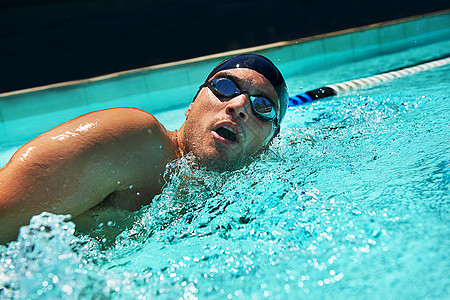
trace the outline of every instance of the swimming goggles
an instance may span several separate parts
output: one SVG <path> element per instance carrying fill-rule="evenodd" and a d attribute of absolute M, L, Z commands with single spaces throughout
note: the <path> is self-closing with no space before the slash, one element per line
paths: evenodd
<path fill-rule="evenodd" d="M 249 92 L 245 91 L 241 91 L 237 86 L 231 79 L 227 78 L 217 78 L 203 84 L 200 88 L 204 87 L 208 87 L 212 90 L 215 95 L 221 98 L 230 99 L 242 94 L 246 94 L 252 103 L 251 108 L 254 115 L 263 121 L 270 122 L 274 120 L 277 116 L 273 102 L 266 98 L 261 96 L 251 96 Z"/>

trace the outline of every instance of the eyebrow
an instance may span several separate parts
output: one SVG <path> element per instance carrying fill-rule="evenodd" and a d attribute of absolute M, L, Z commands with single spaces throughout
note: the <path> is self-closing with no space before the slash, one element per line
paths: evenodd
<path fill-rule="evenodd" d="M 224 73 L 219 76 L 221 77 L 225 77 L 231 79 L 237 84 L 237 82 L 242 82 L 242 79 L 235 75 L 227 72 L 224 72 Z M 276 109 L 278 110 L 279 109 L 279 105 L 278 101 L 275 101 L 271 96 L 267 94 L 263 91 L 260 91 L 259 95 L 256 96 L 261 96 L 266 98 L 274 104 Z M 238 84 L 238 86 L 240 90 L 240 86 Z"/>

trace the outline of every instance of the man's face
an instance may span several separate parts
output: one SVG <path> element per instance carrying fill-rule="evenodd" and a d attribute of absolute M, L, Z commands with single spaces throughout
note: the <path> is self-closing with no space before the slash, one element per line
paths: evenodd
<path fill-rule="evenodd" d="M 230 99 L 223 99 L 215 95 L 210 88 L 204 86 L 199 93 L 196 99 L 189 107 L 185 114 L 187 118 L 184 125 L 183 143 L 186 151 L 193 152 L 200 163 L 209 169 L 221 171 L 238 169 L 247 163 L 251 157 L 259 153 L 268 143 L 273 136 L 275 129 L 274 123 L 261 120 L 252 113 L 250 98 L 244 93 Z M 261 74 L 251 69 L 241 68 L 222 71 L 214 75 L 210 80 L 218 78 L 229 78 L 233 80 L 241 91 L 247 91 L 253 96 L 263 96 L 273 101 L 278 112 L 278 97 L 272 84 Z"/>

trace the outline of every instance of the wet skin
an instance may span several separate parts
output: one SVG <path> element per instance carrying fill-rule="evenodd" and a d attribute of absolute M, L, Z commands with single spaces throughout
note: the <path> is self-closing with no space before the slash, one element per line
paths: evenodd
<path fill-rule="evenodd" d="M 178 132 L 167 131 L 152 115 L 134 108 L 116 108 L 90 113 L 67 122 L 43 134 L 21 147 L 13 156 L 6 166 L 0 169 L 0 243 L 5 243 L 16 238 L 20 227 L 29 223 L 31 217 L 44 211 L 60 214 L 70 214 L 78 227 L 87 230 L 94 225 L 93 216 L 115 221 L 123 217 L 123 212 L 139 210 L 143 205 L 149 204 L 154 196 L 160 193 L 164 183 L 162 178 L 166 164 L 192 151 L 201 165 L 217 171 L 237 169 L 249 162 L 250 158 L 260 153 L 273 136 L 275 130 L 271 122 L 264 122 L 253 115 L 247 95 L 243 94 L 231 99 L 220 99 L 208 88 L 203 88 L 185 113 L 187 119 Z M 249 69 L 234 69 L 217 73 L 213 78 L 231 77 L 240 88 L 254 96 L 263 95 L 277 103 L 277 96 L 273 87 L 267 79 L 257 72 Z M 231 140 L 221 135 L 220 127 L 226 128 L 234 132 L 236 139 Z"/>
<path fill-rule="evenodd" d="M 155 194 L 159 193 L 163 184 L 162 175 L 168 162 L 178 157 L 175 133 L 167 132 L 155 118 L 146 112 L 131 108 L 120 108 L 95 112 L 80 117 L 63 124 L 45 133 L 21 147 L 13 156 L 9 162 L 0 172 L 0 238 L 2 242 L 16 238 L 19 227 L 28 223 L 31 217 L 44 211 L 61 214 L 71 214 L 74 218 L 96 206 L 108 197 L 110 205 L 128 210 L 135 210 L 148 203 Z"/>

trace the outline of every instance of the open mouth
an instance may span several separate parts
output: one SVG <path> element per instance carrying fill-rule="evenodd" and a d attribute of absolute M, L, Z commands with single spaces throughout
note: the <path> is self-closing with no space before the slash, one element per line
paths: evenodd
<path fill-rule="evenodd" d="M 225 127 L 220 127 L 214 130 L 220 137 L 233 142 L 237 141 L 237 137 L 236 133 L 229 128 Z"/>

